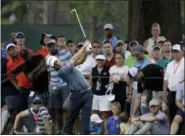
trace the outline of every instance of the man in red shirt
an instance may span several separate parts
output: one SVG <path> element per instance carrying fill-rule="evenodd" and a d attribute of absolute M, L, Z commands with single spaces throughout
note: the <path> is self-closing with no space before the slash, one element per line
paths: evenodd
<path fill-rule="evenodd" d="M 31 56 L 29 52 L 27 50 L 23 49 L 21 53 L 22 58 L 24 58 L 25 62 L 24 66 L 24 70 L 23 71 L 27 79 L 32 82 L 32 84 L 34 92 L 35 92 L 41 95 L 46 91 L 48 91 L 48 74 L 45 63 L 45 58 L 40 54 L 36 54 Z"/>
<path fill-rule="evenodd" d="M 24 59 L 20 56 L 20 54 L 16 48 L 16 45 L 12 43 L 9 43 L 6 47 L 6 49 L 8 53 L 9 56 L 7 64 L 7 72 L 9 81 L 14 85 L 16 89 L 20 91 L 20 98 L 21 104 L 18 106 L 20 106 L 20 110 L 24 110 L 28 105 L 28 99 L 29 91 L 28 91 L 24 89 L 28 89 L 32 88 L 32 83 L 28 80 L 23 71 L 24 67 L 24 63 L 25 63 Z"/>
<path fill-rule="evenodd" d="M 104 64 L 105 67 L 109 68 L 114 65 L 115 65 L 115 60 L 113 51 L 112 44 L 110 41 L 105 41 L 104 44 L 104 50 L 105 54 L 104 52 L 106 59 L 106 60 Z"/>

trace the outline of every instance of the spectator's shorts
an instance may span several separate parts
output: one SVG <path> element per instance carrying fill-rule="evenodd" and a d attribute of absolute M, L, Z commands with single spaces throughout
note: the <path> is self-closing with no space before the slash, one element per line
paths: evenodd
<path fill-rule="evenodd" d="M 180 109 L 178 109 L 176 115 L 178 115 L 182 117 L 184 121 L 185 117 L 185 113 Z"/>
<path fill-rule="evenodd" d="M 99 96 L 101 95 L 93 95 L 93 101 L 92 108 L 93 110 L 104 111 L 110 111 L 111 109 L 111 102 L 109 101 L 108 100 L 107 96 L 103 95 Z"/>
<path fill-rule="evenodd" d="M 10 96 L 6 96 L 4 97 L 4 101 L 5 101 L 7 105 L 10 110 L 13 109 L 17 109 L 19 107 L 20 103 L 20 95 L 14 95 Z"/>
<path fill-rule="evenodd" d="M 58 88 L 54 90 L 50 85 L 49 90 L 49 108 L 62 108 L 64 102 L 68 96 L 69 94 L 69 87 L 67 86 L 58 87 Z"/>

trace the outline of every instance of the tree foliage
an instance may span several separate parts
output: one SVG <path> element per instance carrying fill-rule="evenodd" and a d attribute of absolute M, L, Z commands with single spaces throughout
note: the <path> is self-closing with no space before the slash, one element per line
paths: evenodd
<path fill-rule="evenodd" d="M 113 1 L 115 2 L 107 1 L 70 1 L 68 4 L 70 9 L 71 9 L 75 8 L 77 11 L 79 15 L 79 17 L 82 22 L 88 23 L 90 27 L 90 31 L 89 36 L 92 40 L 93 39 L 100 36 L 101 37 L 99 34 L 103 35 L 102 34 L 103 32 L 103 28 L 104 24 L 108 23 L 112 23 L 115 27 L 117 31 L 117 34 L 119 34 L 119 37 L 123 37 L 126 35 L 127 31 L 126 27 L 128 15 L 127 17 L 127 1 Z M 71 21 L 72 22 L 76 22 L 77 20 L 75 15 L 73 15 Z"/>
<path fill-rule="evenodd" d="M 130 40 L 137 39 L 141 44 L 147 38 L 151 37 L 151 24 L 156 22 L 159 23 L 162 29 L 162 35 L 169 39 L 173 44 L 178 42 L 181 40 L 182 34 L 182 25 L 180 4 L 180 0 L 170 0 L 166 1 L 162 0 L 155 0 L 151 1 L 143 0 L 130 0 L 129 3 L 129 31 L 128 36 Z"/>
<path fill-rule="evenodd" d="M 113 1 L 99 0 L 85 0 L 77 1 L 73 0 L 65 1 L 58 0 L 52 1 L 46 1 L 42 0 L 38 1 L 22 1 L 6 0 L 2 0 L 2 24 L 7 24 L 9 17 L 13 12 L 17 18 L 17 23 L 34 24 L 77 24 L 77 20 L 75 14 L 71 14 L 71 11 L 74 7 L 77 11 L 81 21 L 85 27 L 86 33 L 90 39 L 103 39 L 103 28 L 104 24 L 108 23 L 112 23 L 115 28 L 115 34 L 122 39 L 127 37 L 128 29 L 127 30 L 128 25 L 132 24 L 139 22 L 128 22 L 128 16 L 132 18 L 135 16 L 130 15 L 130 10 L 134 10 L 138 14 L 141 12 L 138 12 L 144 8 L 140 7 L 137 11 L 137 4 L 129 9 L 128 3 L 134 0 Z M 135 33 L 135 31 L 142 28 L 137 28 L 138 23 L 134 27 L 130 27 L 129 30 L 132 34 L 128 37 L 132 39 L 135 37 L 139 36 L 143 37 L 144 32 L 140 31 L 140 33 Z M 185 2 L 182 2 L 184 0 L 181 0 L 181 8 L 184 7 Z M 144 0 L 135 0 L 135 2 L 142 1 L 146 1 Z M 149 29 L 148 25 L 147 27 L 141 29 Z M 185 10 L 181 10 L 181 15 Z M 141 11 L 146 13 L 147 11 Z M 163 1 L 159 0 L 157 1 Z M 185 12 L 184 15 L 185 17 Z"/>
<path fill-rule="evenodd" d="M 9 17 L 12 13 L 16 14 L 17 21 L 19 21 L 16 23 L 20 23 L 25 22 L 27 13 L 27 8 L 25 2 L 21 1 L 15 1 L 11 0 L 7 1 L 3 0 L 2 3 L 1 18 L 2 16 L 2 23 L 4 22 L 8 22 Z"/>

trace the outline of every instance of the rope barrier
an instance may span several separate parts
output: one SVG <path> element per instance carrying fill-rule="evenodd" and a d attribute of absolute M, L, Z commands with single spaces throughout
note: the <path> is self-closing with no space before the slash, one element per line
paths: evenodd
<path fill-rule="evenodd" d="M 165 77 L 145 77 L 145 80 L 150 79 L 163 79 Z M 109 77 L 104 76 L 102 77 L 101 75 L 101 79 L 109 79 Z M 6 75 L 4 76 L 11 75 L 19 75 L 17 74 L 0 74 L 1 75 Z M 178 83 L 183 83 L 185 80 L 185 79 L 183 79 Z M 99 76 L 91 76 L 95 78 L 99 78 Z M 85 78 L 89 78 L 89 76 L 84 76 Z"/>
<path fill-rule="evenodd" d="M 163 77 L 145 77 L 145 79 L 163 79 Z M 6 75 L 12 76 L 10 75 L 15 75 L 15 76 L 19 74 L 0 74 L 1 75 L 3 75 L 8 76 Z M 109 79 L 109 77 L 103 76 L 102 76 L 99 78 L 104 79 Z M 91 77 L 98 78 L 100 77 L 99 76 L 93 76 Z M 88 76 L 84 76 L 88 78 L 90 77 Z"/>

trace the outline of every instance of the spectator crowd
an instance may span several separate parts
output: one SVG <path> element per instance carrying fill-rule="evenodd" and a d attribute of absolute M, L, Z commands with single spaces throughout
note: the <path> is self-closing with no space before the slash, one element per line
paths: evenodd
<path fill-rule="evenodd" d="M 55 36 L 48 32 L 41 34 L 40 48 L 36 53 L 25 45 L 26 35 L 22 32 L 13 32 L 9 41 L 1 44 L 1 134 L 93 134 L 91 135 L 100 134 L 114 135 L 125 134 L 185 134 L 185 131 L 181 128 L 185 127 L 185 108 L 184 85 L 184 68 L 185 42 L 176 43 L 172 45 L 171 41 L 164 36 L 160 36 L 160 25 L 157 23 L 152 23 L 151 32 L 152 37 L 148 38 L 143 44 L 134 39 L 131 41 L 124 41 L 115 36 L 113 24 L 105 24 L 104 28 L 105 38 L 103 41 L 95 40 L 91 42 L 92 49 L 87 50 L 88 42 L 80 42 L 76 44 L 71 39 L 67 40 L 64 35 Z M 88 90 L 92 92 L 92 98 L 88 97 L 89 102 L 84 102 L 85 96 L 80 96 L 83 86 L 89 86 Z M 51 66 L 49 60 L 50 55 L 55 57 L 61 62 L 57 65 Z M 59 67 L 63 65 L 69 66 L 73 62 L 74 70 L 70 67 L 64 71 Z M 82 78 L 78 72 L 82 73 Z"/>

